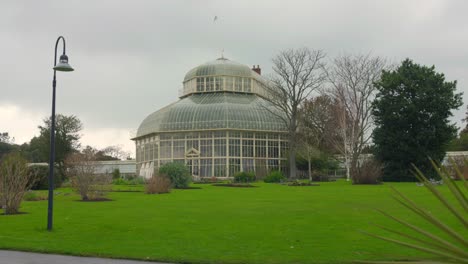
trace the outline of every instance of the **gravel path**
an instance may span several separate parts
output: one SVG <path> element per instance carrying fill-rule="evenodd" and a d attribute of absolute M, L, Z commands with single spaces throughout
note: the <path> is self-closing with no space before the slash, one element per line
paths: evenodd
<path fill-rule="evenodd" d="M 132 261 L 134 260 L 107 259 L 103 258 L 83 257 L 68 256 L 62 255 L 45 254 L 24 252 L 12 251 L 0 250 L 0 264 L 158 264 L 158 262 Z"/>

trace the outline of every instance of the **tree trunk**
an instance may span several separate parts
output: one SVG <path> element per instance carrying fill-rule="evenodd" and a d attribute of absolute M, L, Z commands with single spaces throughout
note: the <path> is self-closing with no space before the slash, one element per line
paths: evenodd
<path fill-rule="evenodd" d="M 356 175 L 358 172 L 358 168 L 359 154 L 358 156 L 355 152 L 352 157 L 350 167 L 349 165 L 351 172 L 351 178 L 354 182 L 354 179 Z"/>
<path fill-rule="evenodd" d="M 309 157 L 308 162 L 308 167 L 309 181 L 313 182 L 312 181 L 312 177 L 311 164 L 311 160 Z"/>
<path fill-rule="evenodd" d="M 292 118 L 289 130 L 289 163 L 290 171 L 289 175 L 290 179 L 296 179 L 297 175 L 296 174 L 296 145 L 296 130 L 295 132 L 296 126 L 296 119 L 297 118 L 293 117 Z"/>
<path fill-rule="evenodd" d="M 349 181 L 350 181 L 350 168 L 349 159 L 345 154 L 345 160 L 346 176 L 346 180 Z"/>
<path fill-rule="evenodd" d="M 291 148 L 289 152 L 289 163 L 290 171 L 289 175 L 290 179 L 296 179 L 297 175 L 296 174 L 296 152 L 294 148 Z"/>

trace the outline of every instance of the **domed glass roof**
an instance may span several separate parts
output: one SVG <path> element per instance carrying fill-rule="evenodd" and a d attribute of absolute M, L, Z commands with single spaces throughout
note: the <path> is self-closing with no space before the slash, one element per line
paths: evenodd
<path fill-rule="evenodd" d="M 201 65 L 196 67 L 191 70 L 185 75 L 184 82 L 192 79 L 196 77 L 207 76 L 231 76 L 248 77 L 257 79 L 261 79 L 259 74 L 258 74 L 247 66 L 224 58 L 218 58 L 218 59 Z"/>
<path fill-rule="evenodd" d="M 154 133 L 176 131 L 227 129 L 250 130 L 260 131 L 285 132 L 286 130 L 283 120 L 274 113 L 275 109 L 269 102 L 262 98 L 253 94 L 243 94 L 222 92 L 218 93 L 194 94 L 178 101 L 155 112 L 146 117 L 138 129 L 136 138 Z"/>

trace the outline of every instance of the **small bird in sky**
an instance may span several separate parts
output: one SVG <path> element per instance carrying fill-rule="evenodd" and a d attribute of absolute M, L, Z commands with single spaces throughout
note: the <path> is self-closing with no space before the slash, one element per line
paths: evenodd
<path fill-rule="evenodd" d="M 219 19 L 218 18 L 216 15 L 213 20 L 213 22 L 215 22 Z"/>

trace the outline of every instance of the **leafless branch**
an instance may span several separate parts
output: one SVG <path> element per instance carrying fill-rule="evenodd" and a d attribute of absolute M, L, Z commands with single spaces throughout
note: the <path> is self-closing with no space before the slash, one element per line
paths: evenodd
<path fill-rule="evenodd" d="M 268 111 L 282 119 L 285 123 L 289 133 L 289 151 L 290 177 L 295 178 L 296 173 L 295 164 L 295 159 L 299 112 L 299 107 L 313 92 L 318 90 L 326 79 L 326 73 L 323 71 L 325 54 L 320 50 L 311 50 L 306 47 L 301 49 L 291 49 L 280 52 L 273 60 L 273 75 L 266 86 L 267 92 L 267 99 L 272 107 L 264 106 Z"/>
<path fill-rule="evenodd" d="M 353 170 L 356 168 L 359 155 L 362 153 L 364 147 L 370 142 L 373 123 L 371 112 L 371 105 L 376 90 L 374 84 L 380 78 L 382 70 L 387 69 L 389 65 L 385 59 L 378 57 L 373 57 L 370 53 L 365 55 L 351 55 L 347 54 L 339 56 L 333 60 L 332 66 L 327 72 L 327 76 L 331 87 L 328 92 L 334 99 L 337 103 L 337 109 L 336 114 L 340 124 L 339 128 L 341 132 L 335 142 L 335 147 L 345 158 L 347 165 Z"/>

